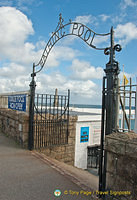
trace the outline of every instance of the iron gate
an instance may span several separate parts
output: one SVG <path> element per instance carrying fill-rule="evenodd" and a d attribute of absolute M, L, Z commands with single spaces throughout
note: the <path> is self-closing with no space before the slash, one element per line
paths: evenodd
<path fill-rule="evenodd" d="M 34 149 L 38 148 L 50 146 L 55 145 L 67 144 L 68 142 L 68 135 L 69 115 L 69 99 L 70 93 L 68 89 L 68 94 L 67 96 L 61 95 L 39 94 L 35 94 L 34 113 L 33 129 L 34 135 Z"/>
<path fill-rule="evenodd" d="M 91 146 L 93 147 L 88 146 L 87 148 L 88 152 L 88 157 L 87 168 L 94 168 L 99 169 L 99 154 L 100 146 Z"/>

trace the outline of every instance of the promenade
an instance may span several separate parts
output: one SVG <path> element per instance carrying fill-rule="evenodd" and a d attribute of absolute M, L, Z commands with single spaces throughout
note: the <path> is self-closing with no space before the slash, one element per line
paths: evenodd
<path fill-rule="evenodd" d="M 34 151 L 32 152 L 23 149 L 18 145 L 11 139 L 7 137 L 0 133 L 0 200 L 57 200 L 55 199 L 64 200 L 87 200 L 96 199 L 95 195 L 94 197 L 89 193 L 86 194 L 86 192 L 92 192 L 96 190 L 98 184 L 97 177 L 91 175 L 87 172 L 75 168 L 46 157 Z M 61 195 L 58 197 L 54 195 L 54 191 L 58 188 L 61 192 Z"/>

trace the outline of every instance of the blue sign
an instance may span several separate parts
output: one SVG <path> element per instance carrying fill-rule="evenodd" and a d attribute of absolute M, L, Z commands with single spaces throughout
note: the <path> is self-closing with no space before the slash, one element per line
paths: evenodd
<path fill-rule="evenodd" d="M 8 108 L 11 109 L 20 111 L 24 111 L 25 113 L 26 109 L 26 95 L 10 95 L 12 96 L 8 96 Z"/>
<path fill-rule="evenodd" d="M 81 127 L 81 132 L 80 143 L 88 142 L 89 140 L 89 127 Z"/>

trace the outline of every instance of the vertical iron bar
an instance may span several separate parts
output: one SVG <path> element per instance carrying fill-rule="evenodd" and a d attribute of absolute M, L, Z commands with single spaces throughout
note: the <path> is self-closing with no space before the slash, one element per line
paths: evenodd
<path fill-rule="evenodd" d="M 65 110 L 67 105 L 66 104 L 66 99 L 67 97 L 65 95 L 64 104 L 64 108 Z M 64 119 L 66 119 L 67 111 L 67 109 L 64 114 Z"/>
<path fill-rule="evenodd" d="M 38 130 L 39 132 L 38 126 L 39 122 L 37 120 L 35 121 L 36 125 L 36 137 L 35 141 L 36 145 L 36 148 L 38 148 Z"/>
<path fill-rule="evenodd" d="M 37 120 L 38 130 L 37 139 L 38 143 L 37 141 L 38 145 L 38 149 L 39 147 L 39 143 L 40 133 L 39 126 L 40 122 L 39 115 L 39 100 L 40 98 L 38 93 L 37 96 Z"/>
<path fill-rule="evenodd" d="M 62 94 L 61 97 L 61 117 L 60 121 L 61 119 L 60 128 L 60 145 L 62 143 L 63 139 L 63 137 L 62 137 L 64 133 L 62 133 Z"/>
<path fill-rule="evenodd" d="M 125 78 L 124 80 L 124 85 L 123 90 L 124 88 L 123 97 L 123 121 L 122 125 L 123 133 L 125 129 Z"/>
<path fill-rule="evenodd" d="M 32 78 L 32 80 L 30 84 L 30 98 L 29 113 L 29 134 L 28 145 L 28 149 L 31 150 L 34 148 L 34 125 L 33 127 L 34 123 L 33 125 L 34 121 L 34 112 L 35 96 L 35 90 L 36 84 L 34 78 L 36 75 L 34 71 L 35 71 L 35 66 L 33 63 L 33 73 L 31 74 Z"/>
<path fill-rule="evenodd" d="M 48 119 L 47 117 L 48 121 L 48 132 L 47 130 L 48 136 L 48 142 L 47 143 L 49 147 L 49 144 L 50 140 L 49 142 L 50 134 L 50 123 L 49 125 L 50 117 L 50 95 L 48 95 L 48 108 L 49 106 L 48 111 Z"/>
<path fill-rule="evenodd" d="M 43 94 L 42 94 L 41 107 L 41 122 L 42 120 L 41 127 L 41 135 L 42 139 L 41 144 L 43 148 L 43 130 L 44 126 L 43 121 L 43 113 L 44 115 L 43 110 Z"/>
<path fill-rule="evenodd" d="M 46 96 L 46 100 L 45 104 L 46 102 L 45 114 L 45 119 L 47 119 L 47 113 L 48 115 L 47 106 L 47 93 Z"/>
<path fill-rule="evenodd" d="M 36 104 L 37 108 L 36 114 L 37 128 L 37 149 L 39 145 L 39 94 L 37 94 L 37 100 Z"/>
<path fill-rule="evenodd" d="M 45 103 L 46 104 L 45 107 L 45 127 L 44 125 L 45 129 L 44 140 L 45 145 L 43 146 L 47 146 L 47 113 L 48 115 L 47 108 L 47 93 L 45 97 L 46 98 Z"/>
<path fill-rule="evenodd" d="M 51 126 L 51 94 L 50 96 L 50 104 L 49 117 L 49 128 L 50 140 L 49 138 L 50 142 L 50 145 L 52 145 L 52 140 L 50 139 L 52 139 Z"/>
<path fill-rule="evenodd" d="M 67 143 L 68 143 L 69 129 L 69 108 L 70 94 L 70 90 L 68 90 L 68 97 L 67 110 Z"/>
<path fill-rule="evenodd" d="M 53 117 L 52 121 L 53 127 L 53 132 L 54 144 L 57 144 L 56 140 L 57 141 L 56 137 L 55 126 L 55 109 L 57 105 L 56 106 L 57 102 L 57 95 L 55 91 L 55 95 L 53 97 Z"/>
<path fill-rule="evenodd" d="M 58 98 L 57 111 L 57 120 L 58 118 L 59 114 L 58 116 L 59 106 L 59 96 L 58 94 Z"/>
<path fill-rule="evenodd" d="M 120 100 L 120 93 L 119 89 L 120 91 L 119 87 L 120 81 L 118 77 L 118 81 L 117 94 L 117 102 L 118 100 L 117 107 L 117 116 L 118 114 L 117 121 L 117 127 L 119 130 L 119 114 Z"/>
<path fill-rule="evenodd" d="M 130 94 L 129 99 L 129 130 L 127 131 L 131 131 L 131 105 L 132 91 L 132 81 L 130 77 L 130 92 L 129 96 Z"/>
<path fill-rule="evenodd" d="M 59 103 L 60 105 L 59 98 L 59 94 L 58 96 L 58 100 L 57 109 L 57 113 L 56 126 L 56 127 L 57 132 L 56 130 L 57 134 L 58 141 L 57 139 L 57 144 L 59 144 L 59 125 L 58 120 L 59 122 L 58 116 L 59 118 L 59 112 L 58 114 L 59 110 Z"/>
<path fill-rule="evenodd" d="M 103 160 L 104 144 L 104 131 L 105 115 L 105 102 L 106 104 L 105 99 L 105 81 L 106 77 L 103 77 L 103 83 L 102 98 L 102 113 L 101 128 L 101 141 L 100 150 L 99 154 L 100 152 L 99 163 L 99 191 L 102 191 L 103 187 L 102 189 L 103 177 Z"/>

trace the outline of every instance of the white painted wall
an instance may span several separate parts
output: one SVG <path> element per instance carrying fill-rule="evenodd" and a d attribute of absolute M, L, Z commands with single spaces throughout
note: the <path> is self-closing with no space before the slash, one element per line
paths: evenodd
<path fill-rule="evenodd" d="M 86 169 L 87 169 L 87 146 L 93 146 L 98 145 L 100 144 L 101 128 L 101 115 L 80 115 L 79 117 L 78 115 L 78 120 L 76 126 L 76 134 L 75 151 L 75 161 L 74 165 L 79 168 Z M 80 141 L 81 131 L 81 127 L 89 127 L 89 138 L 88 142 L 85 142 L 81 143 Z"/>

